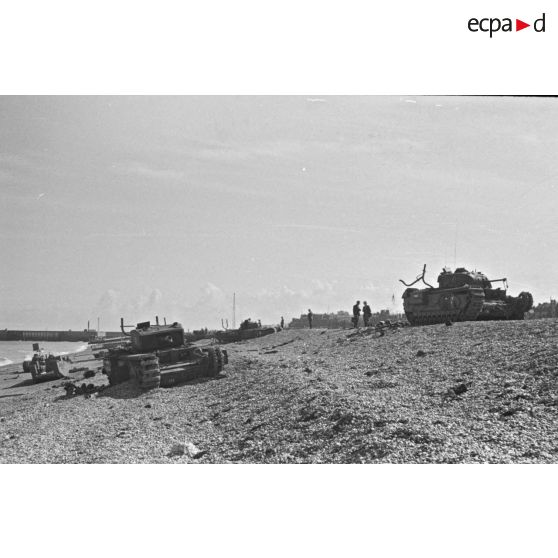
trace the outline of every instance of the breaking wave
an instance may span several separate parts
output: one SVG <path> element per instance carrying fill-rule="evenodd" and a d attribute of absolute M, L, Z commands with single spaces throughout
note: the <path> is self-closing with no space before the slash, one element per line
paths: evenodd
<path fill-rule="evenodd" d="M 31 359 L 33 355 L 31 344 L 29 341 L 0 341 L 0 367 L 9 365 Z M 81 352 L 88 348 L 88 344 L 81 342 L 39 342 L 41 348 L 47 352 L 51 352 L 56 355 L 69 355 Z"/>

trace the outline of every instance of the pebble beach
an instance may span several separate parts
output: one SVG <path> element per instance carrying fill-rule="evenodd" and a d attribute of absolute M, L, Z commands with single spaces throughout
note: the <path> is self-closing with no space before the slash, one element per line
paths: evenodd
<path fill-rule="evenodd" d="M 33 385 L 17 364 L 0 368 L 0 463 L 558 463 L 558 344 L 558 319 L 502 322 L 476 322 L 403 328 L 380 335 L 372 329 L 288 329 L 259 339 L 228 344 L 229 364 L 217 378 L 203 378 L 173 387 L 141 392 L 130 382 L 108 388 L 107 377 L 101 373 L 102 363 L 88 351 L 73 355 L 72 381 L 92 383 L 98 391 L 83 395 L 66 395 L 65 379 Z"/>

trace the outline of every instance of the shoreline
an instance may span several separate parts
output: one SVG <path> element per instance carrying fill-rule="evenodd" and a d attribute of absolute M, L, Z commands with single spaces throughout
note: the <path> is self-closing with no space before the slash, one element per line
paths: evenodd
<path fill-rule="evenodd" d="M 89 343 L 84 342 L 52 341 L 46 341 L 47 345 L 46 352 L 51 352 L 56 356 L 69 356 L 78 354 L 88 350 L 90 347 Z M 33 356 L 29 356 L 29 358 L 25 357 L 18 361 L 5 357 L 0 360 L 0 371 L 2 371 L 9 366 L 22 366 L 22 363 L 26 360 L 30 360 Z M 60 351 L 52 350 L 52 343 L 60 343 L 65 345 L 69 343 L 81 343 L 75 350 L 68 350 Z M 30 355 L 33 355 L 32 344 L 27 341 L 15 341 L 12 343 L 25 343 L 29 345 L 29 351 Z M 39 344 L 41 346 L 40 341 Z"/>

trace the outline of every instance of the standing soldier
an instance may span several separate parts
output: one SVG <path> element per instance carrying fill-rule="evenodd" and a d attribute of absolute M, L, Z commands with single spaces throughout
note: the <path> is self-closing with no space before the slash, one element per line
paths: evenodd
<path fill-rule="evenodd" d="M 369 325 L 369 321 L 371 317 L 372 314 L 371 309 L 367 302 L 368 301 L 364 301 L 363 310 L 363 317 L 364 327 L 368 327 Z"/>
<path fill-rule="evenodd" d="M 284 318 L 282 315 L 280 322 L 280 326 L 283 330 L 284 328 Z"/>
<path fill-rule="evenodd" d="M 360 301 L 357 300 L 355 305 L 353 307 L 353 327 L 357 328 L 361 311 L 360 306 Z"/>
<path fill-rule="evenodd" d="M 312 326 L 313 314 L 311 310 L 312 309 L 308 309 L 308 313 L 307 316 L 310 330 L 311 328 L 312 330 Z"/>

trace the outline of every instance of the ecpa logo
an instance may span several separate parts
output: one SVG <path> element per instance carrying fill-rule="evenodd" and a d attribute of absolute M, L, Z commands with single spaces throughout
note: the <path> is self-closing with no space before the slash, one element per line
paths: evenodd
<path fill-rule="evenodd" d="M 488 32 L 491 39 L 495 32 L 510 32 L 514 31 L 512 22 L 512 18 L 484 18 L 480 19 L 476 18 L 471 18 L 468 22 L 468 29 L 472 32 Z M 534 21 L 532 27 L 535 32 L 545 32 L 545 12 L 542 16 Z M 532 25 L 519 19 L 515 19 L 515 32 L 520 31 L 531 26 Z"/>

